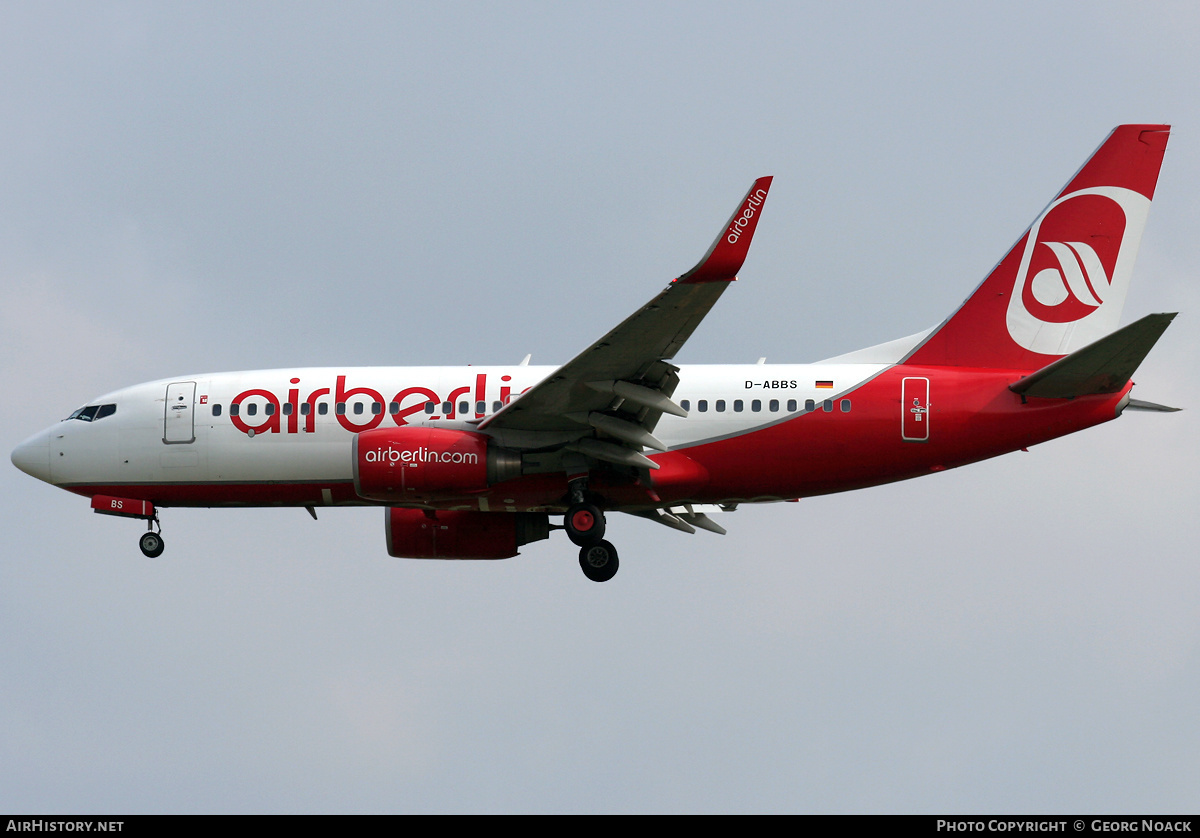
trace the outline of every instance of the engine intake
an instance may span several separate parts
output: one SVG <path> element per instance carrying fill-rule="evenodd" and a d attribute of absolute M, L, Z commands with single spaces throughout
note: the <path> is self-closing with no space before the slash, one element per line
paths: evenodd
<path fill-rule="evenodd" d="M 357 494 L 365 499 L 389 502 L 425 501 L 461 497 L 484 491 L 491 485 L 521 476 L 520 453 L 492 445 L 486 435 L 460 430 L 419 426 L 365 431 L 355 436 L 353 443 L 354 483 Z"/>

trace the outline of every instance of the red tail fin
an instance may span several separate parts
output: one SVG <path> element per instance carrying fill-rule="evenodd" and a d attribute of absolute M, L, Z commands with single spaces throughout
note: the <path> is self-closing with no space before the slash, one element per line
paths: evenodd
<path fill-rule="evenodd" d="M 1169 125 L 1123 125 L 1117 127 L 961 307 L 937 329 L 907 358 L 905 363 L 1023 369 L 1037 369 L 1108 334 L 1117 327 L 1167 141 Z"/>

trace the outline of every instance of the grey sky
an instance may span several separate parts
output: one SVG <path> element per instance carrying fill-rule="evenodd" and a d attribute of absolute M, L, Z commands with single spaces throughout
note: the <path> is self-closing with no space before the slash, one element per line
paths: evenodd
<path fill-rule="evenodd" d="M 5 451 L 99 393 L 153 378 L 226 369 L 313 365 L 564 362 L 696 261 L 755 176 L 777 176 L 746 269 L 678 359 L 683 362 L 813 361 L 936 324 L 959 303 L 1116 123 L 1165 121 L 1175 126 L 1124 317 L 1182 312 L 1137 375 L 1137 397 L 1189 407 L 1171 416 L 1141 414 L 985 464 L 874 490 L 741 511 L 722 520 L 730 535 L 686 535 L 621 515 L 609 523 L 624 566 L 611 584 L 586 583 L 564 538 L 537 543 L 505 563 L 437 563 L 388 559 L 379 510 L 228 510 L 167 510 L 161 560 L 140 556 L 139 524 L 93 515 L 84 501 L 7 468 L 0 482 L 0 810 L 61 812 L 290 811 L 633 811 L 1194 812 L 1200 789 L 1197 422 L 1200 11 L 1190 3 L 822 4 L 67 4 L 7 2 L 0 17 L 0 446 Z"/>

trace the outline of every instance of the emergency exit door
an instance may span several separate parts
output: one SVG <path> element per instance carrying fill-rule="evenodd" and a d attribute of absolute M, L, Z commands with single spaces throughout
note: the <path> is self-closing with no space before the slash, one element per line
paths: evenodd
<path fill-rule="evenodd" d="M 901 410 L 902 414 L 902 439 L 906 441 L 917 441 L 924 442 L 929 440 L 930 417 L 929 410 L 929 379 L 922 377 L 907 377 L 902 380 Z"/>

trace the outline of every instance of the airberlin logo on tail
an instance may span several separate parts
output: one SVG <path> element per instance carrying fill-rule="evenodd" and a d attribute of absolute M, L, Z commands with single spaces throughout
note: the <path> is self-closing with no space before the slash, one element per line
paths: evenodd
<path fill-rule="evenodd" d="M 759 188 L 748 197 L 741 211 L 727 229 L 726 241 L 731 244 L 737 243 L 741 235 L 750 224 L 763 202 L 767 193 L 765 189 Z"/>
<path fill-rule="evenodd" d="M 1041 243 L 1052 252 L 1058 264 L 1038 271 L 1031 279 L 1029 289 L 1036 303 L 1048 309 L 1049 313 L 1042 319 L 1053 318 L 1058 312 L 1056 308 L 1071 300 L 1092 308 L 1099 307 L 1111 284 L 1109 274 L 1095 249 L 1083 242 L 1056 242 L 1046 241 Z"/>
<path fill-rule="evenodd" d="M 1120 316 L 1150 201 L 1139 193 L 1119 187 L 1094 187 L 1065 195 L 1054 202 L 1029 230 L 1007 310 L 1007 329 L 1015 342 L 1028 350 L 1049 355 L 1063 355 L 1093 341 L 1115 329 Z"/>

